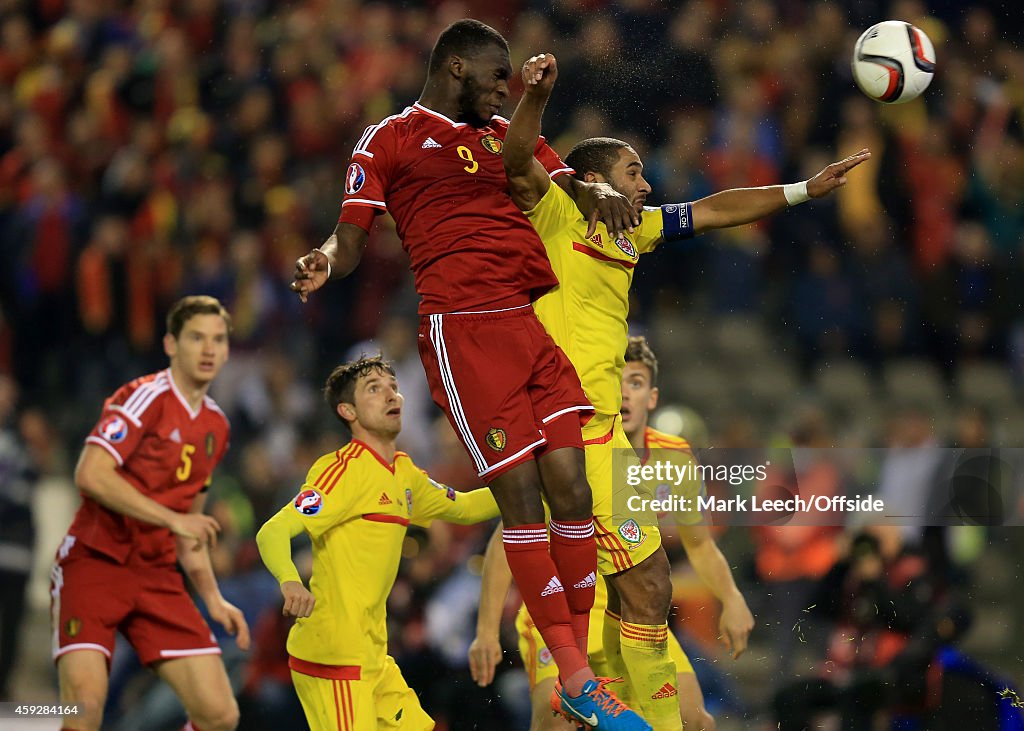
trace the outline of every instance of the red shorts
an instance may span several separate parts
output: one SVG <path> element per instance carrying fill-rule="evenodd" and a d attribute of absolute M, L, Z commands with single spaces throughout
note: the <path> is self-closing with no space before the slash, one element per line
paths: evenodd
<path fill-rule="evenodd" d="M 54 630 L 52 651 L 54 660 L 66 653 L 77 650 L 97 650 L 112 658 L 116 632 L 120 631 L 132 645 L 143 664 L 180 657 L 207 654 L 220 654 L 220 649 L 212 633 L 185 588 L 183 577 L 173 566 L 122 565 L 84 546 L 72 544 L 69 551 L 66 538 L 51 571 L 51 620 Z"/>
<path fill-rule="evenodd" d="M 506 310 L 476 313 L 435 314 L 422 317 L 418 341 L 420 353 L 434 401 L 443 409 L 467 450 L 480 476 L 493 477 L 532 457 L 535 450 L 547 451 L 563 447 L 582 447 L 580 416 L 590 417 L 593 410 L 582 389 L 577 374 L 565 354 L 555 344 L 536 317 L 531 304 Z"/>

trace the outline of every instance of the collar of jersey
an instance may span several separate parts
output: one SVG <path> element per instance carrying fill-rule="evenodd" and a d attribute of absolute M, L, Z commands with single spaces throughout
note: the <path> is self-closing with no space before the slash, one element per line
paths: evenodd
<path fill-rule="evenodd" d="M 418 101 L 413 103 L 413 108 L 421 112 L 446 122 L 454 128 L 460 128 L 468 125 L 467 124 L 456 122 L 448 117 L 438 112 L 428 108 Z"/>

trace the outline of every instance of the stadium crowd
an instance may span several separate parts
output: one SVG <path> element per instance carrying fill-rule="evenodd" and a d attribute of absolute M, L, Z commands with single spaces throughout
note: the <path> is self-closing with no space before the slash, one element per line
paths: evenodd
<path fill-rule="evenodd" d="M 562 76 L 545 118 L 547 137 L 562 155 L 580 138 L 613 133 L 637 147 L 659 202 L 693 200 L 720 189 L 803 180 L 831 160 L 868 146 L 874 155 L 834 198 L 653 254 L 637 272 L 631 320 L 663 356 L 663 401 L 687 401 L 707 417 L 706 445 L 748 447 L 775 442 L 823 446 L 1018 445 L 1024 437 L 1019 405 L 1024 368 L 1024 23 L 1012 4 L 949 1 L 625 0 L 360 2 L 355 0 L 6 0 L 0 3 L 0 459 L 1 697 L 15 699 L 12 688 L 47 687 L 50 677 L 10 678 L 15 627 L 43 610 L 21 604 L 36 527 L 71 517 L 58 511 L 29 511 L 31 493 L 46 481 L 70 494 L 71 458 L 113 387 L 163 365 L 162 320 L 169 305 L 184 294 L 212 294 L 225 303 L 234 318 L 231 359 L 212 392 L 233 423 L 232 447 L 214 480 L 210 509 L 225 529 L 213 559 L 226 596 L 245 611 L 254 629 L 255 650 L 225 656 L 242 699 L 243 729 L 294 727 L 301 715 L 290 689 L 276 585 L 259 563 L 252 534 L 300 485 L 307 466 L 339 440 L 316 392 L 328 371 L 349 355 L 380 350 L 393 361 L 407 401 L 401 444 L 434 478 L 466 491 L 479 484 L 455 436 L 431 404 L 415 346 L 415 296 L 399 240 L 387 226 L 378 226 L 357 272 L 302 304 L 288 288 L 294 262 L 335 227 L 349 153 L 365 127 L 417 99 L 427 54 L 441 27 L 466 14 L 490 23 L 509 39 L 514 67 L 537 50 L 557 53 Z M 470 682 L 465 657 L 474 624 L 480 553 L 492 526 L 437 526 L 408 539 L 405 561 L 388 609 L 394 656 L 446 728 L 503 728 L 527 703 L 503 705 Z M 811 535 L 796 549 L 821 558 L 818 568 L 789 576 L 779 574 L 780 536 L 733 529 L 723 541 L 745 584 L 761 594 L 766 630 L 751 641 L 792 666 L 800 655 L 791 626 L 848 544 L 835 535 Z M 900 107 L 877 106 L 855 90 L 849 68 L 850 49 L 863 27 L 889 17 L 913 21 L 935 42 L 940 71 L 922 100 Z M 173 727 L 175 712 L 122 652 L 112 672 L 111 728 L 138 729 L 163 713 Z M 1011 530 L 980 529 L 953 551 L 959 588 L 974 591 L 973 563 L 1012 555 L 1022 542 Z M 709 597 L 691 592 L 684 570 L 677 581 L 681 619 L 706 658 L 715 659 L 714 624 L 698 620 Z M 737 717 L 767 709 L 769 698 L 721 676 L 721 702 Z M 506 667 L 502 698 L 526 698 L 515 672 Z M 995 617 L 1013 597 L 1008 590 L 978 601 Z M 891 421 L 879 405 L 892 395 L 908 399 Z M 55 547 L 39 541 L 37 564 L 46 565 Z M 44 657 L 46 648 L 22 646 L 22 657 Z"/>

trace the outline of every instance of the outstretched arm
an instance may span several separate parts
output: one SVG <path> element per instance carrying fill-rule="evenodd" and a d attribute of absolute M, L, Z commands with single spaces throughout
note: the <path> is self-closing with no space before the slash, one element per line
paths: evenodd
<path fill-rule="evenodd" d="M 512 580 L 512 576 L 502 547 L 502 524 L 499 523 L 488 544 L 485 554 L 481 582 L 481 589 L 476 636 L 469 647 L 469 660 L 471 676 L 481 687 L 489 685 L 493 681 L 495 667 L 502 659 L 502 650 L 500 642 L 500 628 L 502 613 Z"/>
<path fill-rule="evenodd" d="M 794 205 L 810 199 L 823 197 L 845 184 L 847 172 L 870 158 L 871 154 L 866 148 L 855 154 L 828 166 L 812 178 L 802 183 L 752 188 L 733 189 L 719 192 L 692 203 L 693 232 L 699 233 L 709 230 L 747 224 L 765 217 L 789 205 Z"/>
<path fill-rule="evenodd" d="M 329 279 L 346 277 L 356 268 L 364 251 L 368 236 L 367 232 L 360 227 L 353 224 L 339 222 L 331 236 L 318 248 L 314 249 L 296 261 L 293 279 L 290 288 L 298 294 L 302 302 L 306 302 L 310 294 L 323 286 Z"/>

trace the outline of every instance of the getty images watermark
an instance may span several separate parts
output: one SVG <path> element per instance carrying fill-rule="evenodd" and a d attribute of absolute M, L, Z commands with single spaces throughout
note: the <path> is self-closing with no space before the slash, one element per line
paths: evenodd
<path fill-rule="evenodd" d="M 995 449 L 973 450 L 938 448 L 902 449 L 799 449 L 760 450 L 708 449 L 696 455 L 669 449 L 650 450 L 642 459 L 630 450 L 617 450 L 613 460 L 613 513 L 618 524 L 654 525 L 667 517 L 684 524 L 745 525 L 815 525 L 858 526 L 867 524 L 926 525 L 1024 525 L 1024 449 Z"/>

